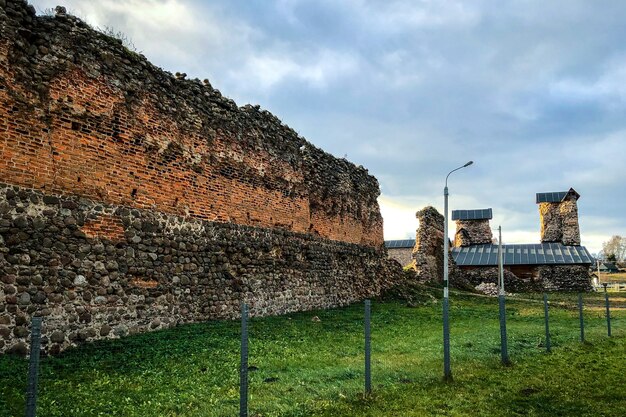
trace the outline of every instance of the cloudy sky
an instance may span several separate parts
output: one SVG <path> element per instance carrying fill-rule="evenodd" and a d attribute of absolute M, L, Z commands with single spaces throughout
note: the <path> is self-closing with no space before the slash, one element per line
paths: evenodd
<path fill-rule="evenodd" d="M 214 87 L 241 105 L 252 102 L 270 110 L 309 141 L 333 154 L 364 166 L 380 181 L 382 194 L 379 200 L 384 218 L 386 239 L 413 237 L 417 226 L 414 212 L 428 204 L 443 210 L 443 182 L 447 172 L 471 159 L 475 164 L 450 176 L 450 209 L 494 208 L 493 228 L 501 224 L 506 243 L 533 243 L 539 241 L 539 217 L 534 193 L 575 188 L 581 195 L 579 210 L 583 244 L 595 253 L 612 234 L 626 235 L 626 24 L 626 5 L 620 0 L 598 2 L 573 0 L 460 1 L 402 0 L 98 0 L 32 0 L 40 13 L 60 3 L 95 27 L 110 27 L 125 33 L 139 51 L 165 70 L 185 72 L 192 78 L 209 78 Z"/>

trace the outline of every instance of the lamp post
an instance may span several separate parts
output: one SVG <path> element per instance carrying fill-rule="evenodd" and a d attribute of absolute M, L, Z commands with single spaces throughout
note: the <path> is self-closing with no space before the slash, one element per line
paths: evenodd
<path fill-rule="evenodd" d="M 469 166 L 474 162 L 470 161 L 463 165 L 449 172 L 446 177 L 444 191 L 444 243 L 443 256 L 444 278 L 443 321 L 444 357 L 444 380 L 449 381 L 453 380 L 450 366 L 450 351 L 449 328 L 449 300 L 448 255 L 449 248 L 448 237 L 448 188 L 447 184 L 448 178 L 453 172 Z"/>

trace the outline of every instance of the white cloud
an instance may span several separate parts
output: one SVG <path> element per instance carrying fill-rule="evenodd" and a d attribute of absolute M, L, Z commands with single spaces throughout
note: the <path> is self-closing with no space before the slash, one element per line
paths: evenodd
<path fill-rule="evenodd" d="M 556 80 L 550 87 L 550 93 L 556 98 L 571 102 L 600 101 L 604 101 L 607 105 L 612 105 L 611 101 L 618 101 L 623 106 L 626 102 L 626 57 L 620 56 L 619 58 L 615 58 L 603 66 L 601 74 L 597 76 L 584 78 L 571 76 Z"/>
<path fill-rule="evenodd" d="M 269 90 L 284 81 L 296 81 L 315 89 L 325 89 L 333 82 L 356 73 L 359 67 L 357 59 L 353 56 L 326 49 L 322 49 L 310 54 L 294 54 L 287 51 L 269 51 L 262 53 L 251 54 L 242 66 L 230 72 L 230 77 L 251 89 Z"/>

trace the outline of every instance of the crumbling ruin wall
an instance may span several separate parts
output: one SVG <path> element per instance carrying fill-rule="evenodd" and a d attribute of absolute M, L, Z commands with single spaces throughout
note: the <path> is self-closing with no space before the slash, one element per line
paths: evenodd
<path fill-rule="evenodd" d="M 34 9 L 21 0 L 0 0 L 0 253 L 0 351 L 24 352 L 31 316 L 44 315 L 44 350 L 54 353 L 80 341 L 112 337 L 199 320 L 236 317 L 241 300 L 249 302 L 254 316 L 342 305 L 378 293 L 388 280 L 401 270 L 387 260 L 383 245 L 382 222 L 377 202 L 378 182 L 363 168 L 333 157 L 312 145 L 269 113 L 251 105 L 240 108 L 207 83 L 172 76 L 149 63 L 143 56 L 124 49 L 118 41 L 99 33 L 59 8 L 56 16 L 35 17 Z"/>
<path fill-rule="evenodd" d="M 307 234 L 227 223 L 210 222 L 146 210 L 106 204 L 79 197 L 51 195 L 28 189 L 0 184 L 0 351 L 25 352 L 30 320 L 33 316 L 44 316 L 43 350 L 53 354 L 81 341 L 115 337 L 197 321 L 238 317 L 241 301 L 249 302 L 252 315 L 265 315 L 344 305 L 379 293 L 401 270 L 394 261 L 383 260 L 380 250 L 368 246 L 332 241 Z"/>
<path fill-rule="evenodd" d="M 540 222 L 540 230 L 541 242 L 561 242 L 565 245 L 580 245 L 580 235 L 578 217 L 577 200 L 572 196 L 568 196 L 564 201 L 557 203 L 544 202 L 539 204 Z"/>
<path fill-rule="evenodd" d="M 456 220 L 456 230 L 454 246 L 458 247 L 492 243 L 493 237 L 491 227 L 488 219 L 483 219 L 481 220 Z"/>
<path fill-rule="evenodd" d="M 61 12 L 54 16 L 35 17 L 33 9 L 20 0 L 8 0 L 0 10 L 0 156 L 0 181 L 53 193 L 74 194 L 109 203 L 216 221 L 281 229 L 376 247 L 383 243 L 382 222 L 377 201 L 379 184 L 364 168 L 334 157 L 315 147 L 267 111 L 248 105 L 240 108 L 208 83 L 175 77 L 151 64 L 141 55 L 129 51 L 114 39 L 97 32 L 78 19 Z"/>
<path fill-rule="evenodd" d="M 579 227 L 577 202 L 575 198 L 571 197 L 561 203 L 558 210 L 562 220 L 562 243 L 565 245 L 580 245 L 581 241 Z"/>
<path fill-rule="evenodd" d="M 551 291 L 592 291 L 591 278 L 587 265 L 537 265 L 531 267 L 532 276 L 525 278 L 520 278 L 512 272 L 505 265 L 505 291 L 510 292 Z M 494 267 L 462 267 L 457 269 L 457 273 L 459 277 L 467 280 L 472 286 L 476 287 L 482 284 L 497 284 L 499 279 L 498 276 L 498 269 L 495 265 Z"/>
<path fill-rule="evenodd" d="M 552 266 L 545 265 L 537 267 L 537 279 L 541 284 L 542 288 L 547 291 L 592 291 L 591 277 L 588 266 L 582 265 L 556 265 Z"/>
<path fill-rule="evenodd" d="M 413 249 L 411 266 L 416 272 L 418 279 L 422 281 L 443 281 L 443 261 L 444 229 L 444 217 L 433 206 L 429 206 L 415 213 L 419 223 L 419 227 L 416 231 L 416 241 Z M 455 275 L 456 265 L 452 257 L 451 253 L 449 253 L 449 276 Z"/>
<path fill-rule="evenodd" d="M 413 248 L 395 248 L 393 249 L 387 248 L 389 258 L 395 260 L 400 263 L 402 267 L 408 266 L 412 263 L 413 259 L 412 255 L 413 253 Z"/>
<path fill-rule="evenodd" d="M 458 275 L 467 280 L 473 287 L 477 287 L 483 284 L 491 284 L 498 285 L 499 281 L 499 273 L 497 265 L 492 267 L 476 267 L 472 268 L 468 267 L 462 267 L 458 268 Z M 529 280 L 523 280 L 505 267 L 504 272 L 505 292 L 517 292 L 538 291 L 542 289 L 535 281 Z"/>

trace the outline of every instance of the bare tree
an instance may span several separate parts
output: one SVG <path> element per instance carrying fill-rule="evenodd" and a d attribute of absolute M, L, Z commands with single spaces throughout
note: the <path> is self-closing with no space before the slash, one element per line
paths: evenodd
<path fill-rule="evenodd" d="M 606 257 L 613 257 L 610 255 L 613 255 L 617 261 L 624 261 L 626 254 L 626 238 L 618 235 L 613 235 L 608 241 L 603 243 L 603 251 Z"/>

